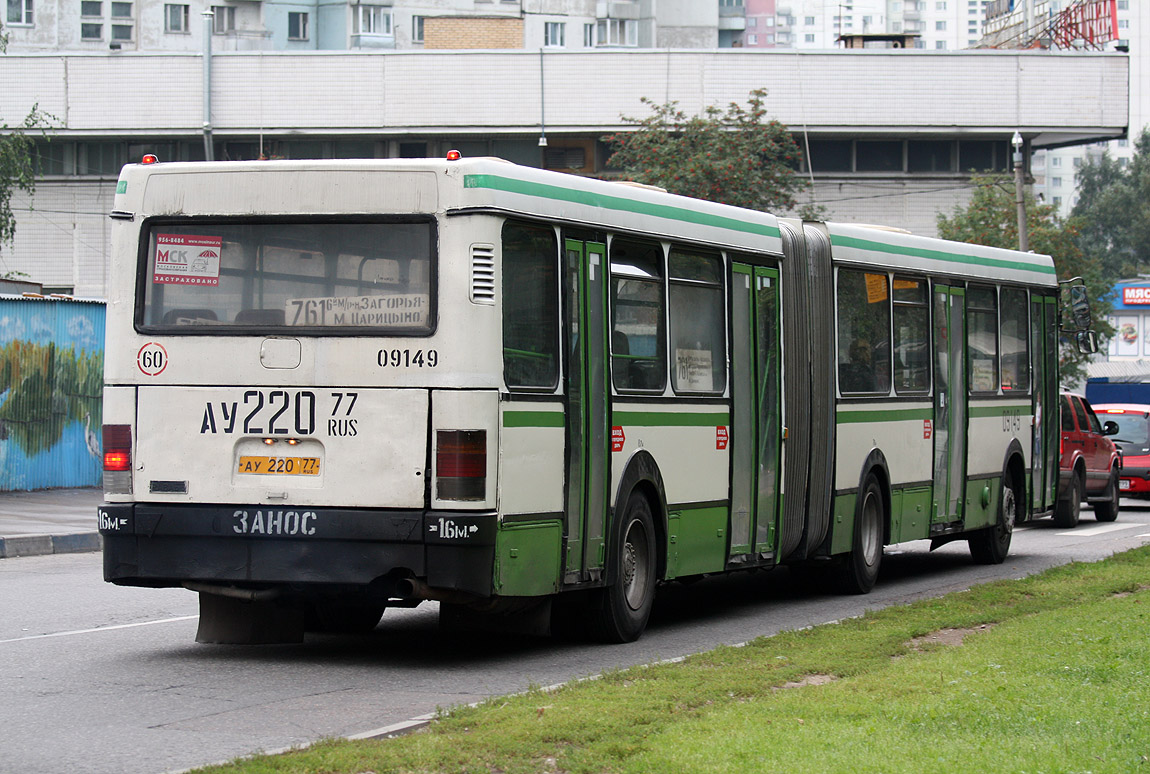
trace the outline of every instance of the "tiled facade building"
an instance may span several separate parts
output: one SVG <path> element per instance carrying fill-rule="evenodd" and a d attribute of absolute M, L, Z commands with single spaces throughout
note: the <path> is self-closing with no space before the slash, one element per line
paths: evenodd
<path fill-rule="evenodd" d="M 827 25 L 811 0 L 377 0 L 377 4 L 254 0 L 7 0 L 8 53 L 0 57 L 0 119 L 13 123 L 35 103 L 57 118 L 51 141 L 37 144 L 40 176 L 34 201 L 19 198 L 16 245 L 0 249 L 0 272 L 21 271 L 53 288 L 101 296 L 107 257 L 107 215 L 119 167 L 149 152 L 170 160 L 222 159 L 407 157 L 438 156 L 450 148 L 578 174 L 612 175 L 603 136 L 627 127 L 620 117 L 645 115 L 640 99 L 677 100 L 688 113 L 746 98 L 751 89 L 766 87 L 768 111 L 792 129 L 809 158 L 799 172 L 812 183 L 811 197 L 835 219 L 885 224 L 933 234 L 937 215 L 967 200 L 971 170 L 1010 170 L 1009 138 L 1018 129 L 1041 163 L 1050 164 L 1044 149 L 1069 144 L 1061 153 L 1082 153 L 1082 146 L 1125 136 L 1140 96 L 1141 60 L 1121 53 L 957 50 L 966 38 L 938 47 L 924 29 L 905 50 L 832 50 L 839 36 L 868 36 L 939 14 L 981 9 L 988 0 L 858 0 L 817 6 L 836 11 Z M 203 73 L 205 32 L 210 33 L 212 73 L 205 104 Z M 824 30 L 799 39 L 778 33 L 806 25 L 812 15 Z M 1052 190 L 1049 166 L 1035 169 L 1038 190 Z M 772 46 L 750 45 L 750 36 L 774 28 Z M 204 111 L 210 115 L 210 140 L 203 133 Z"/>

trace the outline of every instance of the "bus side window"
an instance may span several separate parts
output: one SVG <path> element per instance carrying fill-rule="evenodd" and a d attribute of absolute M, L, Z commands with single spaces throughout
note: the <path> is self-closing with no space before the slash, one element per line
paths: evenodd
<path fill-rule="evenodd" d="M 638 391 L 663 391 L 666 383 L 666 341 L 664 288 L 662 266 L 662 249 L 658 244 L 616 239 L 611 242 L 612 343 L 626 340 L 627 352 L 612 351 L 612 377 L 615 389 Z M 617 333 L 626 338 L 617 339 Z"/>
<path fill-rule="evenodd" d="M 891 321 L 889 282 L 886 274 L 840 269 L 838 273 L 837 292 L 838 326 L 838 350 L 837 355 L 839 388 L 841 393 L 889 393 L 891 384 L 891 370 L 890 343 Z"/>
<path fill-rule="evenodd" d="M 509 388 L 544 389 L 554 388 L 558 381 L 559 308 L 558 303 L 558 248 L 554 232 L 550 228 L 508 221 L 504 226 L 502 234 L 502 312 L 504 379 Z"/>
<path fill-rule="evenodd" d="M 970 391 L 978 393 L 995 393 L 998 388 L 998 346 L 997 342 L 998 324 L 995 287 L 970 285 L 967 290 L 967 312 L 968 368 Z"/>
<path fill-rule="evenodd" d="M 1002 390 L 1009 391 L 1028 392 L 1030 387 L 1029 339 L 1028 311 L 1030 307 L 1027 291 L 1021 288 L 1011 288 L 1003 287 L 1001 291 L 1001 312 L 1000 333 L 1002 382 Z"/>
<path fill-rule="evenodd" d="M 726 373 L 722 263 L 720 255 L 673 248 L 669 257 L 669 308 L 673 388 L 680 393 L 722 393 L 725 387 Z"/>
<path fill-rule="evenodd" d="M 895 276 L 893 286 L 894 388 L 898 394 L 927 392 L 930 387 L 930 331 L 927 284 L 925 279 Z"/>

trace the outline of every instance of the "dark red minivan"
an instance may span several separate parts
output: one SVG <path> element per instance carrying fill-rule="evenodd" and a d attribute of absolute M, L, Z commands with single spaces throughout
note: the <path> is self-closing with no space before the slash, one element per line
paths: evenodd
<path fill-rule="evenodd" d="M 1101 424 L 1090 403 L 1082 396 L 1070 393 L 1062 393 L 1060 402 L 1061 410 L 1061 447 L 1059 493 L 1054 519 L 1056 526 L 1070 528 L 1078 525 L 1081 502 L 1085 499 L 1093 505 L 1096 519 L 1102 522 L 1115 521 L 1119 512 L 1120 476 L 1123 459 L 1111 437 L 1119 432 L 1118 423 L 1111 421 Z"/>

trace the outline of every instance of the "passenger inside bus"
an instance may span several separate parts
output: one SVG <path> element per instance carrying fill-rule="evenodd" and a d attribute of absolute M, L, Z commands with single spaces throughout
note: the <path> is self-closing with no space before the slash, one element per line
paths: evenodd
<path fill-rule="evenodd" d="M 840 391 L 844 393 L 853 392 L 875 392 L 875 376 L 870 349 L 863 341 L 854 341 L 851 346 L 849 352 L 849 360 L 839 365 Z"/>

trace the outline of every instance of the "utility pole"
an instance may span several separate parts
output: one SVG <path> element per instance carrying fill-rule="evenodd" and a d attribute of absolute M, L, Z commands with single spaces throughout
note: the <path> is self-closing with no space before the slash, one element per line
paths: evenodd
<path fill-rule="evenodd" d="M 202 104 L 203 116 L 203 138 L 206 161 L 213 161 L 213 149 L 211 115 L 211 79 L 212 57 L 211 40 L 213 29 L 214 12 L 209 8 L 201 13 L 203 21 L 203 52 L 202 56 L 203 90 Z"/>
<path fill-rule="evenodd" d="M 1029 251 L 1028 242 L 1027 218 L 1024 194 L 1024 168 L 1022 151 L 1024 144 L 1022 136 L 1016 130 L 1011 141 L 1014 149 L 1013 156 L 1016 196 L 1019 250 L 1025 252 Z"/>

